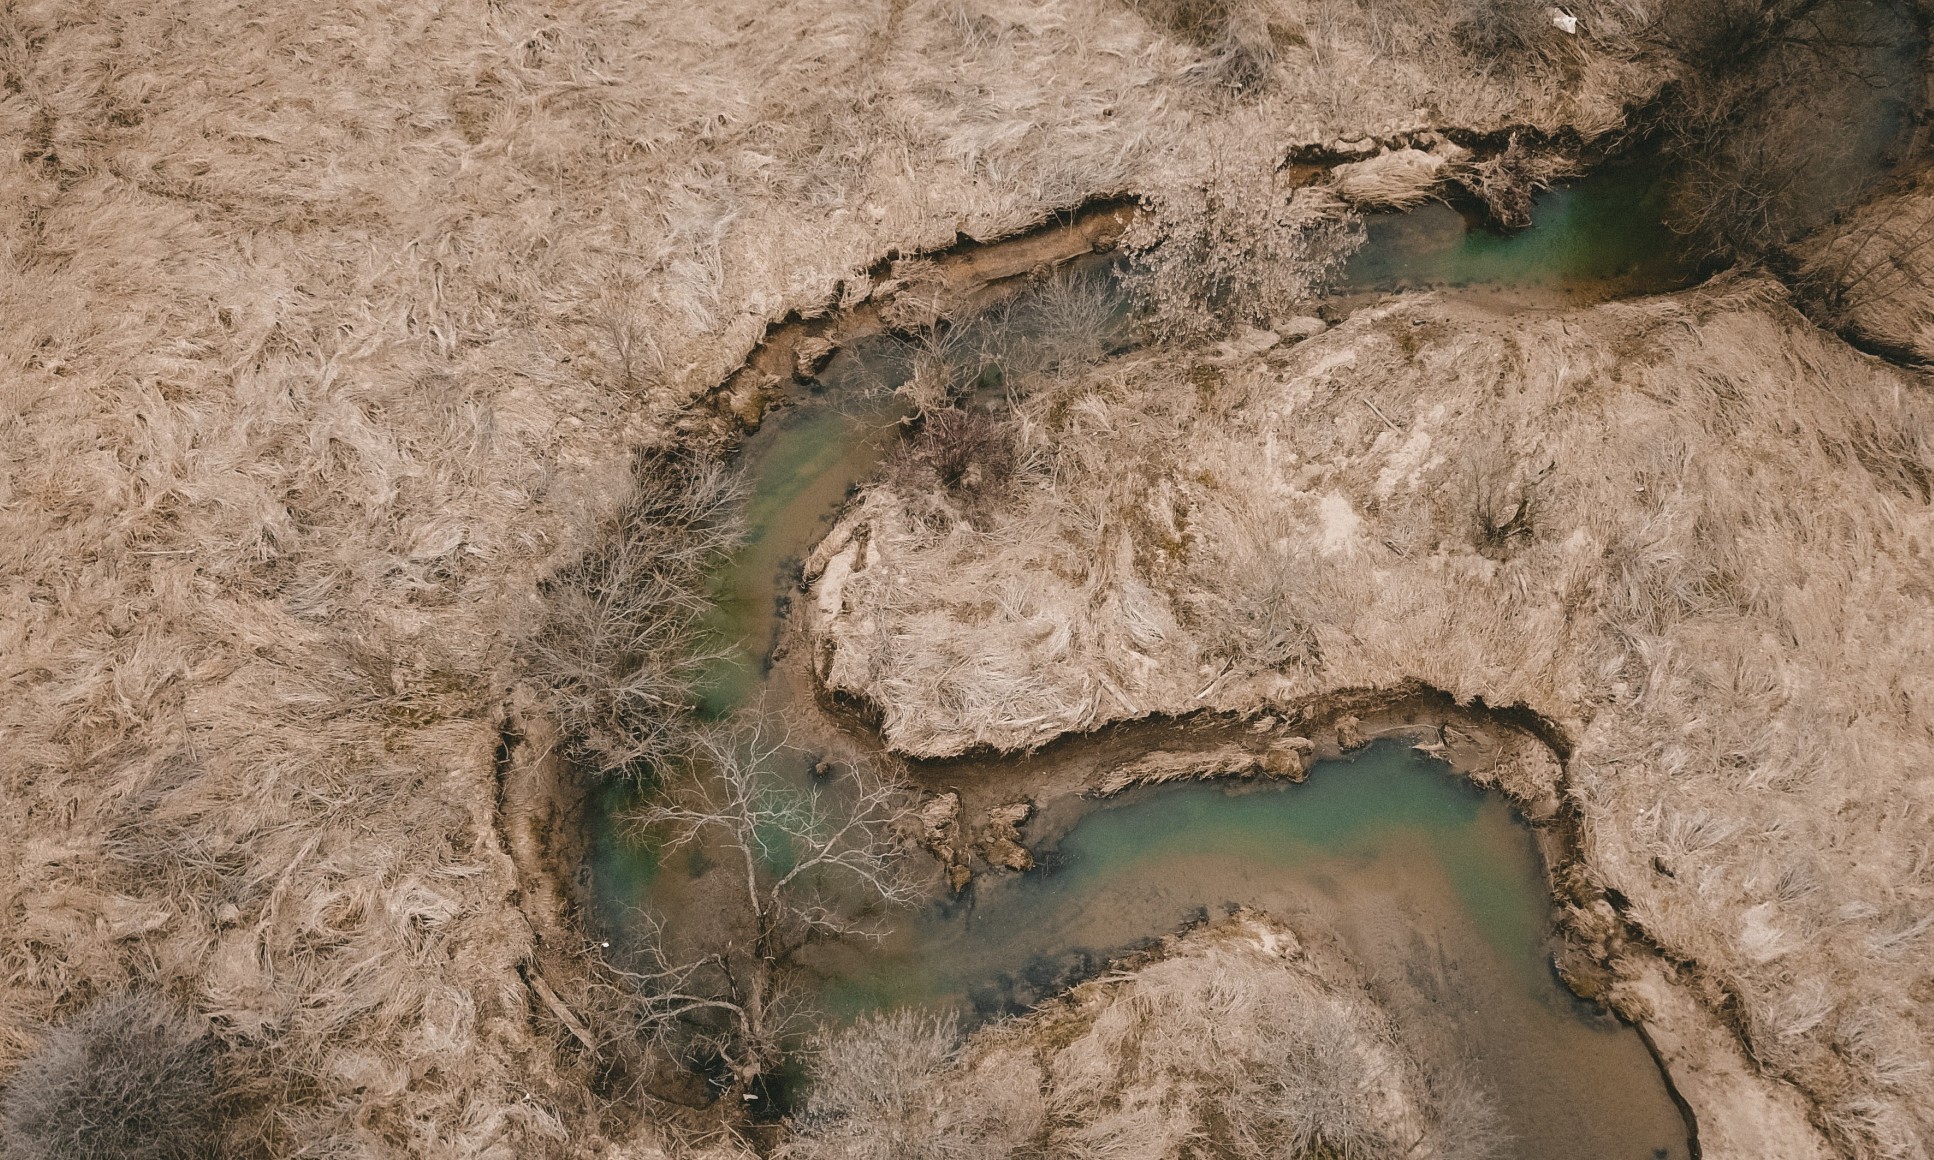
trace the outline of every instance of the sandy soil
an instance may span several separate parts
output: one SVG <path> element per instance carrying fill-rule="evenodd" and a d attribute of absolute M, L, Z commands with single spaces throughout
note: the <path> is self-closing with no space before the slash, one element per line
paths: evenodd
<path fill-rule="evenodd" d="M 1015 421 L 1030 463 L 1001 500 L 974 512 L 947 496 L 868 492 L 822 551 L 815 658 L 827 685 L 876 709 L 890 745 L 917 756 L 1029 747 L 1122 719 L 1210 710 L 1287 714 L 1333 690 L 1393 688 L 1415 680 L 1466 702 L 1526 707 L 1553 724 L 1568 746 L 1560 789 L 1581 822 L 1583 860 L 1631 924 L 1675 962 L 1706 1010 L 1732 1026 L 1762 1072 L 1794 1084 L 1841 1153 L 1918 1156 L 1934 1130 L 1928 961 L 1934 881 L 1926 840 L 1934 810 L 1923 771 L 1934 758 L 1934 592 L 1924 580 L 1934 540 L 1934 406 L 1924 384 L 1810 327 L 1768 283 L 1732 280 L 1686 294 L 1564 313 L 1493 315 L 1478 305 L 1428 296 L 1394 299 L 1304 343 L 1246 341 L 1190 354 L 1133 355 L 1077 378 L 1037 384 Z"/>

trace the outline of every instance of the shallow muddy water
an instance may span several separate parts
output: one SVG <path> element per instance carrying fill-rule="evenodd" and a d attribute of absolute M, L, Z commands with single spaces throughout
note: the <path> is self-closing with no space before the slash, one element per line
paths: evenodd
<path fill-rule="evenodd" d="M 1029 828 L 1041 864 L 1028 874 L 983 874 L 962 897 L 937 901 L 903 918 L 884 943 L 820 947 L 802 966 L 802 979 L 834 1020 L 903 1005 L 956 1010 L 969 1023 L 1026 1010 L 1101 968 L 1112 958 L 1238 905 L 1278 915 L 1306 933 L 1337 940 L 1424 1055 L 1454 1063 L 1490 1093 L 1515 1141 L 1502 1155 L 1520 1160 L 1681 1160 L 1689 1155 L 1687 1127 L 1637 1032 L 1570 996 L 1551 972 L 1552 924 L 1545 868 L 1531 832 L 1501 800 L 1401 744 L 1381 743 L 1349 760 L 1318 763 L 1305 785 L 1206 782 L 1146 788 L 1101 801 L 1065 800 Z M 654 885 L 638 854 L 606 839 L 597 873 L 607 883 L 627 876 L 671 915 L 708 905 L 703 862 L 677 861 Z"/>
<path fill-rule="evenodd" d="M 1502 801 L 1402 745 L 1379 745 L 1348 761 L 1320 762 L 1305 785 L 1210 783 L 1154 787 L 1095 804 L 1041 849 L 1042 866 L 1025 875 L 982 876 L 965 897 L 924 910 L 880 948 L 822 957 L 822 992 L 829 1008 L 842 1014 L 911 1003 L 959 1009 L 970 1018 L 1010 1013 L 1046 999 L 1124 949 L 1179 929 L 1194 919 L 1242 904 L 1284 917 L 1300 928 L 1333 931 L 1403 1026 L 1432 1037 L 1491 1092 L 1516 1140 L 1506 1155 L 1527 1159 L 1686 1157 L 1686 1127 L 1638 1033 L 1580 1003 L 1556 981 L 1549 966 L 1551 922 L 1544 867 L 1531 834 Z"/>
<path fill-rule="evenodd" d="M 739 450 L 737 466 L 748 486 L 745 541 L 714 585 L 715 611 L 710 623 L 728 654 L 714 669 L 706 684 L 704 708 L 717 716 L 754 698 L 760 688 L 789 593 L 796 588 L 798 561 L 830 530 L 834 516 L 852 488 L 875 475 L 886 455 L 898 444 L 912 405 L 892 392 L 898 360 L 894 339 L 876 338 L 837 354 L 822 373 L 818 390 L 773 413 Z"/>

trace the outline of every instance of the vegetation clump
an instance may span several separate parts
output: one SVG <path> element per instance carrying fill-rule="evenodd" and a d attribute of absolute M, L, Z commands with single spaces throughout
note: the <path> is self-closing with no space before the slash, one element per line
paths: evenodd
<path fill-rule="evenodd" d="M 646 777 L 654 767 L 683 756 L 692 742 L 692 715 L 701 682 L 720 652 L 705 623 L 711 608 L 710 579 L 739 537 L 736 481 L 717 463 L 693 458 L 655 455 L 641 457 L 633 474 L 633 489 L 598 547 L 544 585 L 546 619 L 524 645 L 526 672 L 548 691 L 551 710 L 580 763 L 601 773 Z"/>
<path fill-rule="evenodd" d="M 1412 1050 L 1341 964 L 1313 956 L 1283 927 L 1251 917 L 1171 942 L 1160 959 L 1079 987 L 1067 998 L 1027 1016 L 990 1026 L 963 1041 L 953 1019 L 902 1011 L 863 1020 L 849 1030 L 823 1037 L 813 1061 L 814 1086 L 786 1155 L 793 1160 L 1007 1160 L 1018 1155 L 1099 1159 L 1126 1154 L 1157 1160 L 1213 1155 L 1240 1160 L 1314 1160 L 1331 1157 L 1389 1160 L 1423 1154 L 1454 1160 L 1484 1160 L 1504 1142 L 1488 1099 Z"/>
<path fill-rule="evenodd" d="M 1328 190 L 1296 184 L 1265 159 L 1232 150 L 1207 178 L 1167 186 L 1148 195 L 1149 213 L 1124 242 L 1132 260 L 1130 283 L 1143 305 L 1145 326 L 1157 342 L 1186 343 L 1217 337 L 1245 326 L 1266 327 L 1273 318 L 1293 314 L 1297 306 L 1317 294 L 1364 240 L 1363 221 Z"/>
<path fill-rule="evenodd" d="M 161 998 L 145 992 L 125 992 L 101 1000 L 69 1022 L 53 1029 L 0 1091 L 0 1153 L 18 1160 L 209 1160 L 221 1154 L 228 1121 L 217 1065 L 217 1045 L 204 1027 Z"/>

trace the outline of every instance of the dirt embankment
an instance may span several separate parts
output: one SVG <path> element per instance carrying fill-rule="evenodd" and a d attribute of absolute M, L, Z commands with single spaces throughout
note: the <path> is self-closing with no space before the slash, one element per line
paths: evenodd
<path fill-rule="evenodd" d="M 1581 862 L 1633 926 L 1671 961 L 1689 965 L 1699 1004 L 1660 999 L 1655 1010 L 1731 1026 L 1728 1036 L 1654 1034 L 1689 1101 L 1699 1076 L 1730 1074 L 1776 1103 L 1761 1074 L 1794 1083 L 1838 1149 L 1852 1155 L 1903 1155 L 1931 1130 L 1925 947 L 1934 889 L 1921 841 L 1934 815 L 1920 771 L 1934 755 L 1934 650 L 1925 562 L 1934 551 L 1934 415 L 1920 386 L 1817 333 L 1760 283 L 1732 281 L 1673 298 L 1506 319 L 1435 297 L 1400 298 L 1297 346 L 1262 338 L 1239 349 L 1131 356 L 1080 379 L 1039 384 L 1017 414 L 1015 436 L 1035 464 L 984 510 L 877 487 L 859 502 L 818 556 L 813 663 L 832 690 L 872 708 L 894 749 L 927 759 L 984 747 L 1021 752 L 1117 721 L 1215 711 L 1288 717 L 1334 690 L 1430 685 L 1462 703 L 1527 706 L 1572 740 L 1559 793 L 1577 820 Z M 1698 1108 L 1708 1156 L 1727 1138 L 1751 1155 L 1755 1114 Z M 1736 1031 L 1753 1062 L 1699 1063 Z"/>

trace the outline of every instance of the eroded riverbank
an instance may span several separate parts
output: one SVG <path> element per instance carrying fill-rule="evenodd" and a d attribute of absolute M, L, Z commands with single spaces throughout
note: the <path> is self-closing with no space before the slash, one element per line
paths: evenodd
<path fill-rule="evenodd" d="M 1336 726 L 1347 718 L 1347 730 L 1408 730 L 1413 739 L 1442 748 L 1462 770 L 1488 782 L 1505 781 L 1546 821 L 1547 841 L 1560 807 L 1557 766 L 1550 753 L 1525 737 L 1509 743 L 1498 741 L 1497 715 L 1481 708 L 1459 709 L 1446 698 L 1418 690 L 1410 695 L 1367 692 L 1300 715 L 1254 714 L 1216 721 L 1125 727 L 1111 754 L 1088 738 L 1076 738 L 1035 755 L 994 755 L 978 761 L 916 764 L 913 775 L 928 787 L 967 787 L 964 815 L 971 818 L 983 802 L 995 806 L 1026 798 L 1043 811 L 1038 821 L 1030 823 L 1029 842 L 1034 842 L 1041 828 L 1079 830 L 1079 818 L 1099 808 L 1074 796 L 1080 791 L 1119 790 L 1131 783 L 1193 777 L 1286 772 L 1279 754 L 1285 740 L 1302 737 L 1297 728 L 1324 735 L 1301 748 L 1292 747 L 1295 774 L 1300 774 L 1308 756 L 1338 756 L 1354 738 L 1336 736 Z M 811 644 L 774 636 L 779 621 L 772 619 L 785 603 L 772 600 L 789 587 L 784 564 L 785 551 L 768 543 L 748 555 L 751 598 L 737 601 L 734 622 L 749 645 L 746 656 L 767 655 L 778 662 L 763 686 L 741 682 L 730 698 L 743 702 L 749 697 L 763 699 L 767 710 L 791 715 L 792 740 L 811 749 L 800 767 L 823 762 L 836 767 L 844 759 L 877 760 L 864 727 L 846 732 L 843 740 L 806 718 L 803 708 L 812 701 L 812 668 L 799 663 L 812 653 Z M 825 499 L 872 472 L 880 461 L 886 424 L 877 417 L 902 405 L 876 389 L 872 395 L 842 411 L 830 411 L 824 421 L 845 432 L 870 430 L 849 446 L 854 450 L 828 456 L 826 448 L 814 448 L 804 461 L 785 453 L 760 453 L 750 444 L 747 454 L 762 455 L 760 462 L 781 464 L 774 476 L 781 481 L 767 510 L 785 513 L 786 534 L 800 541 L 805 508 L 824 509 Z M 1564 1147 L 1577 1145 L 1576 1100 L 1526 1095 L 1514 1119 L 1521 1137 L 1540 1139 L 1524 1155 L 1565 1155 Z M 1112 948 L 1131 940 L 1124 932 L 1135 927 L 1138 939 L 1161 933 L 1187 917 L 1170 914 L 1137 928 L 1132 906 L 1106 908 L 1123 915 L 1122 939 L 1112 944 L 1097 934 L 1097 946 L 1076 947 L 1091 965 L 1105 961 Z M 1639 1102 L 1653 1110 L 1636 1118 L 1630 1106 L 1616 1105 L 1605 1112 L 1604 1123 L 1644 1121 L 1656 1125 L 1681 1122 L 1664 1086 L 1657 1086 Z M 1395 969 L 1407 942 L 1386 929 L 1374 939 L 1360 924 L 1354 953 L 1374 959 L 1378 953 L 1399 955 L 1390 965 Z M 1612 970 L 1606 954 L 1593 958 L 1575 947 L 1566 955 L 1574 969 L 1586 960 L 1599 974 L 1600 995 Z M 1353 912 L 1360 916 L 1392 901 L 1387 885 L 1382 892 L 1368 888 L 1356 894 Z M 1623 1051 L 1627 1069 L 1637 1060 L 1656 1086 L 1659 1078 L 1641 1042 L 1631 1037 Z M 1431 892 L 1412 880 L 1407 910 L 1414 916 L 1456 910 L 1419 901 Z M 836 360 L 821 367 L 821 379 L 836 393 L 841 382 L 858 375 L 857 366 L 842 372 Z M 1299 891 L 1278 892 L 1261 900 L 1277 907 L 1297 909 Z M 627 891 L 646 889 L 645 878 L 607 869 L 607 882 L 628 881 Z M 789 430 L 810 445 L 814 419 L 804 418 Z M 1566 1050 L 1556 1048 L 1541 1055 L 1536 1070 L 1549 1071 Z M 855 1001 L 855 983 L 834 984 L 831 995 L 845 994 L 847 1004 Z M 867 970 L 919 974 L 903 962 L 897 967 L 860 968 L 861 975 Z M 999 896 L 1004 884 L 991 880 L 973 888 Z M 1467 952 L 1475 945 L 1468 932 L 1451 939 Z M 1080 771 L 1084 763 L 1092 770 L 1107 766 L 1107 775 L 1098 780 Z M 1506 750 L 1514 761 L 1528 761 L 1538 769 L 1507 768 Z M 1609 1135 L 1590 1137 L 1609 1148 L 1618 1128 L 1608 1127 Z M 862 343 L 847 348 L 857 363 L 865 363 Z M 1549 975 L 1540 968 L 1528 976 L 1550 986 Z M 808 579 L 815 579 L 824 558 L 808 564 Z M 1306 889 L 1299 895 L 1306 917 L 1312 914 Z M 1628 1091 L 1645 1084 L 1629 1080 L 1612 1086 Z M 1578 1084 L 1578 1092 L 1590 1091 L 1595 1082 L 1587 1078 Z M 774 426 L 774 441 L 785 439 L 786 426 Z M 783 469 L 794 462 L 808 467 L 802 474 Z M 1334 925 L 1340 912 L 1334 908 L 1322 921 Z M 1446 936 L 1439 930 L 1433 943 L 1442 951 Z M 1473 998 L 1466 1006 L 1473 1011 L 1488 1004 Z M 1546 896 L 1540 873 L 1534 895 Z M 1522 968 L 1500 977 L 1527 978 Z M 1502 1086 L 1518 1092 L 1525 1086 L 1505 1081 Z M 1048 978 L 1044 995 L 1059 986 Z M 1549 1131 L 1540 1137 L 1536 1127 L 1542 1121 Z M 1309 728 L 1319 718 L 1326 722 L 1323 729 Z M 817 538 L 817 532 L 805 532 L 803 542 Z M 1578 1010 L 1564 1012 L 1564 1018 L 1577 1019 Z M 676 889 L 666 898 L 676 908 Z M 793 346 L 791 357 L 797 362 L 800 346 Z M 1343 711 L 1348 705 L 1362 710 L 1361 714 Z M 963 842 L 974 843 L 974 835 L 963 834 Z M 1421 1005 L 1410 1013 L 1421 1019 Z M 1211 905 L 1206 897 L 1193 905 Z M 1699 1038 L 1681 1030 L 1680 1037 Z M 1372 948 L 1381 937 L 1381 951 Z M 1712 1027 L 1700 1032 L 1710 1038 Z M 823 961 L 818 970 L 831 970 Z M 1495 1054 L 1506 1055 L 1501 1044 Z"/>

